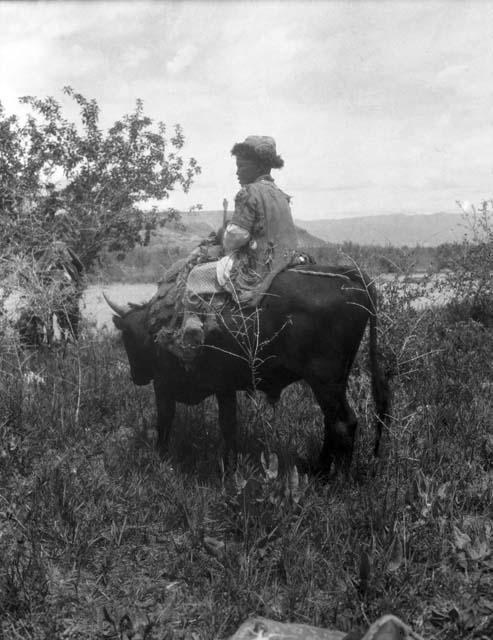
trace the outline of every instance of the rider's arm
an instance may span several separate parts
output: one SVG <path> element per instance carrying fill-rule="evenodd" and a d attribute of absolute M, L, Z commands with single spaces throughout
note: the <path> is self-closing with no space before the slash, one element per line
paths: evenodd
<path fill-rule="evenodd" d="M 235 198 L 235 210 L 231 220 L 226 228 L 223 240 L 223 246 L 227 254 L 245 245 L 251 240 L 253 228 L 256 217 L 256 204 L 255 197 L 249 185 L 245 185 L 237 194 Z"/>
<path fill-rule="evenodd" d="M 226 228 L 223 239 L 223 246 L 226 253 L 229 253 L 243 246 L 249 242 L 251 235 L 246 229 L 234 223 L 230 222 Z"/>

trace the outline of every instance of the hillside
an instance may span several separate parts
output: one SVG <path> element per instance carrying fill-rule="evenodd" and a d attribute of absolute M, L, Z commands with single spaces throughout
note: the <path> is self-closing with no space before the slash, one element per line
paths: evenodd
<path fill-rule="evenodd" d="M 337 243 L 348 241 L 363 245 L 375 245 L 414 246 L 418 244 L 422 246 L 436 246 L 440 244 L 462 240 L 465 232 L 464 221 L 461 214 L 445 213 L 437 213 L 426 215 L 415 215 L 395 214 L 337 219 L 305 220 L 296 222 L 310 233 L 328 242 Z"/>
<path fill-rule="evenodd" d="M 339 219 L 295 220 L 298 230 L 302 247 L 319 246 L 325 242 L 340 243 L 348 241 L 363 245 L 426 246 L 435 246 L 448 242 L 461 241 L 465 232 L 464 221 L 461 214 L 441 212 L 427 215 L 421 214 L 410 215 L 404 214 L 393 214 L 355 217 Z M 190 214 L 182 214 L 182 221 L 188 231 L 200 235 L 207 229 L 216 229 L 222 225 L 223 211 L 201 211 Z"/>

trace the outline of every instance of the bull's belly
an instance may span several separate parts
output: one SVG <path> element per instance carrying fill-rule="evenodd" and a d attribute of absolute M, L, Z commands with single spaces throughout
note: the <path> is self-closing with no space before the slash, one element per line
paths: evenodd
<path fill-rule="evenodd" d="M 187 372 L 182 369 L 178 371 L 174 370 L 174 375 L 165 375 L 166 386 L 177 402 L 189 405 L 195 405 L 201 402 L 211 395 L 224 392 L 246 389 L 250 380 L 240 375 L 232 373 L 228 368 L 216 368 L 197 366 L 193 371 Z"/>
<path fill-rule="evenodd" d="M 208 390 L 209 391 L 193 389 L 195 390 L 180 389 L 175 390 L 174 396 L 177 402 L 182 403 L 188 405 L 194 405 L 198 404 L 214 393 L 216 391 Z"/>
<path fill-rule="evenodd" d="M 271 398 L 278 397 L 284 387 L 300 379 L 300 375 L 287 369 L 279 362 L 275 365 L 271 359 L 271 366 L 263 366 L 255 374 L 249 367 L 242 370 L 238 366 L 234 369 L 229 367 L 217 368 L 215 370 L 198 368 L 197 372 L 175 377 L 171 389 L 168 385 L 176 401 L 188 405 L 196 405 L 212 395 L 228 392 L 243 391 L 261 391 Z"/>

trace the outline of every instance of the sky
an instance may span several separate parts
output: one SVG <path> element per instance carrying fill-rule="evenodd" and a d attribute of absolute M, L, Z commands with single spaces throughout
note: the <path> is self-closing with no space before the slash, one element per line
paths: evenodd
<path fill-rule="evenodd" d="M 170 125 L 181 123 L 186 137 L 185 157 L 195 156 L 203 170 L 187 195 L 176 190 L 165 204 L 184 210 L 199 203 L 206 209 L 221 209 L 224 196 L 232 204 L 238 187 L 231 147 L 249 135 L 273 135 L 286 167 L 272 174 L 281 188 L 292 196 L 292 207 L 295 219 L 335 218 L 388 213 L 428 213 L 458 210 L 456 200 L 476 202 L 493 197 L 493 37 L 493 2 L 478 1 L 310 1 L 97 2 L 0 2 L 0 100 L 8 112 L 23 114 L 17 98 L 24 95 L 55 96 L 69 111 L 74 108 L 61 92 L 65 84 L 99 103 L 104 128 L 134 108 L 137 97 L 143 99 L 146 115 Z"/>

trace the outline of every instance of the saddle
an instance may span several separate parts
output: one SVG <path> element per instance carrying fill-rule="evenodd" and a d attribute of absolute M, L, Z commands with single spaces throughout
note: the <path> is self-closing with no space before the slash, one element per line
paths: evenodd
<path fill-rule="evenodd" d="M 194 294 L 189 281 L 187 290 L 187 282 L 192 269 L 196 268 L 192 274 L 194 281 L 200 281 L 201 271 L 210 279 L 210 271 L 212 266 L 206 263 L 216 262 L 221 257 L 222 249 L 219 245 L 202 243 L 189 257 L 177 261 L 167 270 L 158 284 L 158 290 L 149 303 L 148 314 L 150 332 L 155 336 L 159 331 L 170 335 L 181 327 L 185 310 L 185 294 L 190 304 L 190 287 L 194 297 L 197 301 L 198 310 L 202 306 L 202 312 L 206 315 L 220 315 L 226 306 L 235 309 L 247 310 L 256 308 L 261 302 L 271 285 L 274 278 L 280 273 L 286 269 L 308 264 L 315 264 L 314 259 L 309 255 L 294 251 L 286 257 L 284 261 L 280 261 L 255 288 L 235 291 L 234 296 L 217 285 L 213 286 L 197 287 L 201 294 Z"/>

